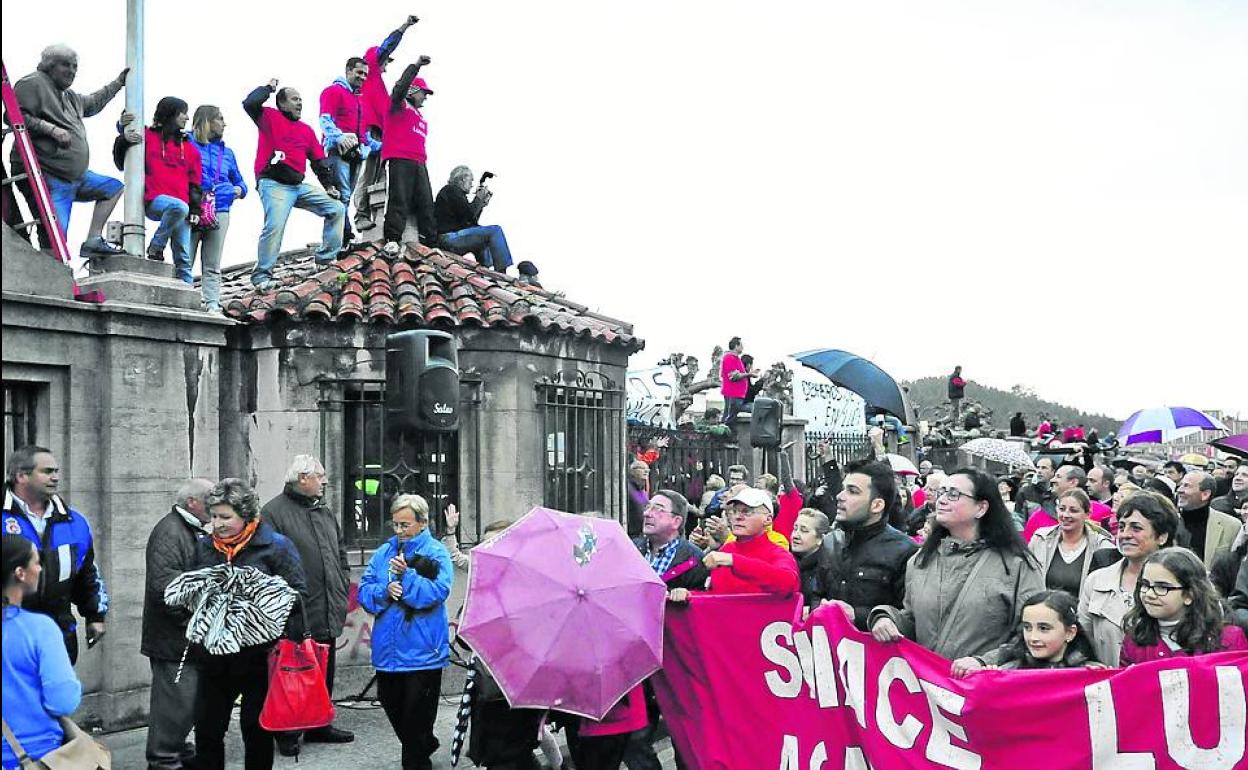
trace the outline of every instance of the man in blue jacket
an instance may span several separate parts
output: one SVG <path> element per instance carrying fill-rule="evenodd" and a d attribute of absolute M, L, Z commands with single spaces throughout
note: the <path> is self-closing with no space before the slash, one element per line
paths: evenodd
<path fill-rule="evenodd" d="M 104 636 L 109 599 L 103 580 L 95 563 L 91 528 L 86 519 L 56 496 L 60 475 L 59 463 L 49 449 L 38 446 L 24 446 L 14 451 L 7 465 L 6 488 L 2 517 L 4 533 L 22 535 L 34 543 L 40 552 L 43 574 L 38 591 L 26 599 L 24 608 L 51 616 L 62 631 L 71 662 L 76 662 L 78 651 L 77 626 L 71 607 L 71 602 L 86 621 L 87 646 L 91 647 Z"/>

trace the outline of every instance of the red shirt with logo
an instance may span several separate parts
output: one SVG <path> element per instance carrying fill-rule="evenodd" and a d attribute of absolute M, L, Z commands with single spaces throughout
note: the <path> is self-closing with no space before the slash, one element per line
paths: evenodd
<path fill-rule="evenodd" d="M 427 161 L 426 145 L 427 133 L 427 124 L 419 110 L 404 102 L 400 109 L 387 111 L 385 119 L 384 134 L 381 156 L 384 161 L 394 158 L 416 161 L 422 163 Z"/>

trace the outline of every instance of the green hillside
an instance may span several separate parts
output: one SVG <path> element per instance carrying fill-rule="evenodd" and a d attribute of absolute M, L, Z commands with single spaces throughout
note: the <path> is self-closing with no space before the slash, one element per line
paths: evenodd
<path fill-rule="evenodd" d="M 1102 415 L 1090 414 L 1077 409 L 1041 399 L 1027 389 L 1017 385 L 1011 392 L 981 385 L 969 379 L 965 394 L 966 402 L 977 401 L 993 410 L 992 423 L 993 428 L 1008 429 L 1008 421 L 1016 411 L 1023 411 L 1029 431 L 1036 426 L 1041 412 L 1056 418 L 1060 424 L 1065 425 L 1081 423 L 1089 427 L 1095 427 L 1103 437 L 1120 426 L 1123 418 L 1117 419 Z M 920 419 L 931 419 L 936 416 L 936 410 L 947 403 L 947 376 L 922 378 L 915 381 L 902 383 L 910 388 L 910 399 Z"/>

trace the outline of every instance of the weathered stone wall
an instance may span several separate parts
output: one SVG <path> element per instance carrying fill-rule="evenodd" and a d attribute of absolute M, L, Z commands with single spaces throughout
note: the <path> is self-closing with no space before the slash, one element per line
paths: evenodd
<path fill-rule="evenodd" d="M 155 522 L 169 510 L 178 485 L 191 475 L 218 477 L 218 377 L 227 321 L 202 314 L 109 302 L 97 305 L 7 291 L 3 303 L 3 379 L 42 383 L 46 388 L 40 402 L 37 436 L 61 460 L 63 496 L 92 523 L 96 559 L 110 595 L 106 638 L 90 651 L 80 633 L 81 651 L 77 669 L 86 693 L 79 716 L 83 723 L 113 729 L 141 723 L 146 715 L 149 669 L 139 650 L 147 536 Z M 22 259 L 6 245 L 5 261 Z M 43 254 L 31 258 L 48 261 Z"/>

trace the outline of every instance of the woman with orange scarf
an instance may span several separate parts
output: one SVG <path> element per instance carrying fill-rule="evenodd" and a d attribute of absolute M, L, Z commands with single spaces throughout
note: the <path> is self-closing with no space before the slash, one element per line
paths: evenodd
<path fill-rule="evenodd" d="M 224 740 L 235 700 L 241 695 L 240 724 L 244 746 L 246 770 L 272 770 L 274 758 L 274 736 L 260 727 L 259 717 L 268 689 L 267 656 L 275 641 L 244 648 L 233 654 L 212 655 L 202 648 L 197 649 L 199 673 L 195 723 L 196 755 L 195 767 L 204 770 L 223 770 L 225 765 Z M 281 577 L 306 599 L 306 583 L 298 552 L 290 541 L 260 520 L 258 496 L 241 479 L 223 479 L 206 495 L 205 504 L 211 516 L 212 535 L 199 540 L 195 569 L 228 563 L 238 567 L 253 567 L 266 574 Z M 287 637 L 298 638 L 304 634 L 300 612 L 292 612 L 286 630 Z"/>

